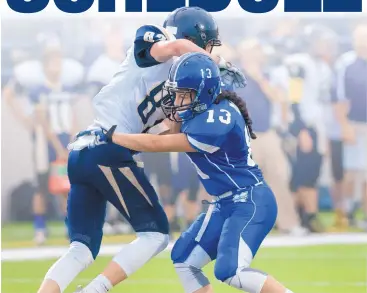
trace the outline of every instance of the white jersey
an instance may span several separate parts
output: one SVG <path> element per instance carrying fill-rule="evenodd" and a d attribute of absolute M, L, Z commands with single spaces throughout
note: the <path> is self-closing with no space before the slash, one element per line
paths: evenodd
<path fill-rule="evenodd" d="M 117 131 L 124 133 L 137 133 L 146 132 L 151 128 L 161 122 L 165 117 L 160 107 L 163 86 L 168 77 L 169 70 L 173 62 L 173 59 L 163 63 L 156 62 L 150 55 L 150 48 L 154 43 L 163 40 L 171 39 L 175 38 L 163 28 L 151 25 L 147 25 L 140 28 L 137 32 L 134 44 L 128 51 L 126 58 L 108 85 L 102 88 L 100 92 L 95 96 L 93 102 L 95 113 L 95 121 L 92 127 L 98 126 L 108 129 L 113 125 L 117 125 Z"/>

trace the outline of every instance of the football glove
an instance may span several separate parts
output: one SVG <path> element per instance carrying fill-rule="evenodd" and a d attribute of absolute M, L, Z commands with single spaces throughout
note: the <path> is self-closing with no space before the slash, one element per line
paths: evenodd
<path fill-rule="evenodd" d="M 99 145 L 110 143 L 112 142 L 112 138 L 113 134 L 116 129 L 117 125 L 113 125 L 108 131 L 102 128 L 98 129 L 88 130 L 80 132 L 77 134 L 77 138 L 86 135 L 94 135 L 95 139 L 90 143 L 89 142 L 88 148 L 93 148 Z"/>
<path fill-rule="evenodd" d="M 219 56 L 220 62 L 219 60 L 218 66 L 220 70 L 221 76 L 222 81 L 226 84 L 233 85 L 238 88 L 242 88 L 246 86 L 247 84 L 247 80 L 245 76 L 241 71 L 241 70 L 229 62 L 225 61 L 224 57 Z"/>

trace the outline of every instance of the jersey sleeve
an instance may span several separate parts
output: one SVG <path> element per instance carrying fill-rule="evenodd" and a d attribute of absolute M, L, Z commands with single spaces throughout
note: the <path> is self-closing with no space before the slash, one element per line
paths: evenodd
<path fill-rule="evenodd" d="M 160 28 L 156 26 L 152 25 L 144 25 L 138 29 L 135 37 L 134 46 L 134 54 L 135 60 L 138 66 L 143 68 L 148 67 L 154 66 L 160 63 L 153 58 L 150 53 L 150 50 L 154 44 L 160 41 L 164 41 L 168 39 L 168 36 L 164 28 Z"/>
<path fill-rule="evenodd" d="M 188 140 L 191 146 L 199 152 L 212 154 L 219 150 L 222 145 L 224 140 L 222 136 L 218 135 L 212 135 L 210 136 L 205 134 L 195 133 L 186 133 L 187 137 Z"/>
<path fill-rule="evenodd" d="M 212 154 L 216 152 L 222 148 L 226 140 L 234 125 L 234 122 L 230 120 L 230 116 L 222 116 L 222 122 L 220 122 L 217 116 L 211 116 L 213 112 L 208 111 L 188 121 L 187 125 L 184 124 L 181 131 L 186 134 L 188 140 L 191 146 L 199 152 Z M 224 113 L 218 112 L 222 114 Z"/>

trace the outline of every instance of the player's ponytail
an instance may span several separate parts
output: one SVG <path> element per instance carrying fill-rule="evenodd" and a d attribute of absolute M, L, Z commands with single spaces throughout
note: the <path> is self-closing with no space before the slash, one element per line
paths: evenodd
<path fill-rule="evenodd" d="M 230 101 L 237 106 L 241 113 L 244 119 L 249 132 L 250 136 L 252 139 L 256 139 L 257 137 L 255 133 L 253 132 L 252 127 L 252 121 L 249 115 L 247 107 L 245 101 L 234 92 L 228 91 L 222 91 L 222 93 L 218 95 L 218 96 L 215 101 L 216 104 L 220 103 L 222 100 L 226 99 Z"/>

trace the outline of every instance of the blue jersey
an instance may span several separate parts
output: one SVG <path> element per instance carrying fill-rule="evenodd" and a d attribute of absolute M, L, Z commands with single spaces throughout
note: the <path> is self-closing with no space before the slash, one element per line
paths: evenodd
<path fill-rule="evenodd" d="M 184 121 L 180 131 L 186 134 L 189 142 L 198 152 L 187 153 L 195 167 L 202 183 L 209 194 L 215 196 L 221 195 L 227 192 L 236 190 L 256 184 L 263 180 L 262 174 L 256 163 L 252 160 L 249 133 L 244 120 L 237 106 L 227 100 L 223 100 L 218 104 L 212 104 L 210 108 L 205 112 L 188 121 Z"/>

